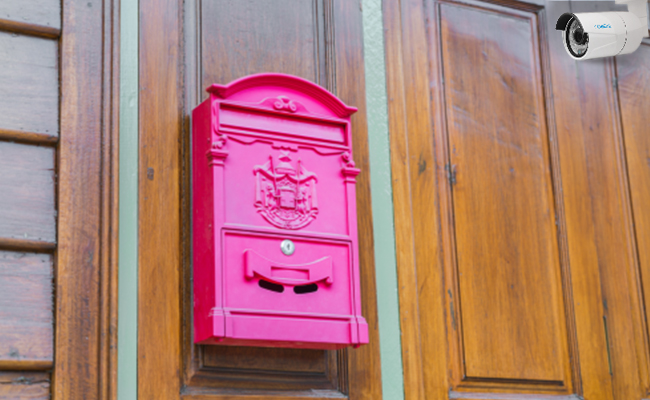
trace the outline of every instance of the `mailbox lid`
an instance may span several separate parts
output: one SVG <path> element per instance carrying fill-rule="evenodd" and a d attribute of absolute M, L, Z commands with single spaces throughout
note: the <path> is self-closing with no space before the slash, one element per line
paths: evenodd
<path fill-rule="evenodd" d="M 262 104 L 274 110 L 291 114 L 309 114 L 320 116 L 348 119 L 358 109 L 346 105 L 334 95 L 322 87 L 307 80 L 296 76 L 277 73 L 261 73 L 240 78 L 226 85 L 214 84 L 206 89 L 214 98 L 247 104 Z"/>
<path fill-rule="evenodd" d="M 260 311 L 260 315 L 269 314 L 327 318 L 332 317 L 350 317 L 354 314 L 352 271 L 352 242 L 296 235 L 268 234 L 246 231 L 224 230 L 222 235 L 224 275 L 224 309 L 230 310 Z M 294 246 L 292 255 L 284 255 L 282 245 L 284 240 L 290 240 Z"/>

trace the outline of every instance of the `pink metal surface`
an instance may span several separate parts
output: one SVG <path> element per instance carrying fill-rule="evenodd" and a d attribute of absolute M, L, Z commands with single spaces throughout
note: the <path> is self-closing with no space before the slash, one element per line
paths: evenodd
<path fill-rule="evenodd" d="M 193 110 L 193 256 L 194 278 L 194 333 L 195 343 L 331 349 L 368 343 L 368 327 L 361 313 L 355 185 L 359 172 L 352 159 L 350 116 L 356 111 L 319 86 L 298 77 L 280 74 L 259 74 L 242 78 L 227 85 L 213 85 L 207 89 L 210 97 Z M 294 248 L 290 253 L 281 249 L 282 241 L 290 241 Z"/>

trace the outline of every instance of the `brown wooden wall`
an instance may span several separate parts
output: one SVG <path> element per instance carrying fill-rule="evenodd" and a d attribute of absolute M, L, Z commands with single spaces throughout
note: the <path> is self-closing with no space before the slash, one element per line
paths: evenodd
<path fill-rule="evenodd" d="M 59 0 L 44 0 L 24 2 L 4 2 L 0 7 L 0 83 L 0 162 L 0 270 L 0 368 L 11 372 L 0 372 L 0 398 L 50 398 L 50 372 L 54 358 L 54 261 L 53 252 L 56 246 L 56 143 L 60 132 L 59 117 L 60 104 L 59 89 L 59 41 L 61 26 L 61 9 Z"/>
<path fill-rule="evenodd" d="M 115 383 L 112 369 L 115 319 L 111 277 L 115 254 L 113 224 L 115 213 L 113 149 L 117 139 L 113 130 L 116 116 L 112 93 L 118 77 L 114 75 L 113 18 L 112 2 L 61 0 L 4 1 L 0 6 L 0 179 L 0 399 L 61 399 L 110 397 Z"/>
<path fill-rule="evenodd" d="M 406 399 L 641 399 L 649 397 L 647 304 L 649 235 L 648 226 L 650 173 L 647 111 L 650 99 L 650 40 L 632 55 L 575 63 L 562 48 L 561 34 L 553 29 L 557 17 L 568 10 L 569 3 L 546 1 L 409 0 L 384 2 L 390 123 Z M 571 3 L 573 12 L 606 11 L 610 3 Z"/>

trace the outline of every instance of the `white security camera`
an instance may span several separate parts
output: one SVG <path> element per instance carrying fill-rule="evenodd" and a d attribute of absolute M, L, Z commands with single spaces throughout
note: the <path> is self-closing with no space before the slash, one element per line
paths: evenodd
<path fill-rule="evenodd" d="M 628 12 L 570 13 L 564 14 L 557 20 L 556 29 L 563 31 L 563 42 L 565 48 L 571 57 L 577 60 L 583 60 L 631 53 L 638 48 L 643 37 L 648 37 L 648 24 L 646 0 L 616 0 L 616 4 L 628 4 Z"/>

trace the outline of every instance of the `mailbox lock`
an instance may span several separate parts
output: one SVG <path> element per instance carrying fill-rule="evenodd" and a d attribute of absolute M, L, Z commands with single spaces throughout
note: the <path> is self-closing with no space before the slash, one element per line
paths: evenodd
<path fill-rule="evenodd" d="M 282 241 L 281 246 L 281 250 L 284 254 L 288 256 L 292 255 L 295 251 L 295 245 L 291 240 L 287 239 L 286 239 Z"/>

